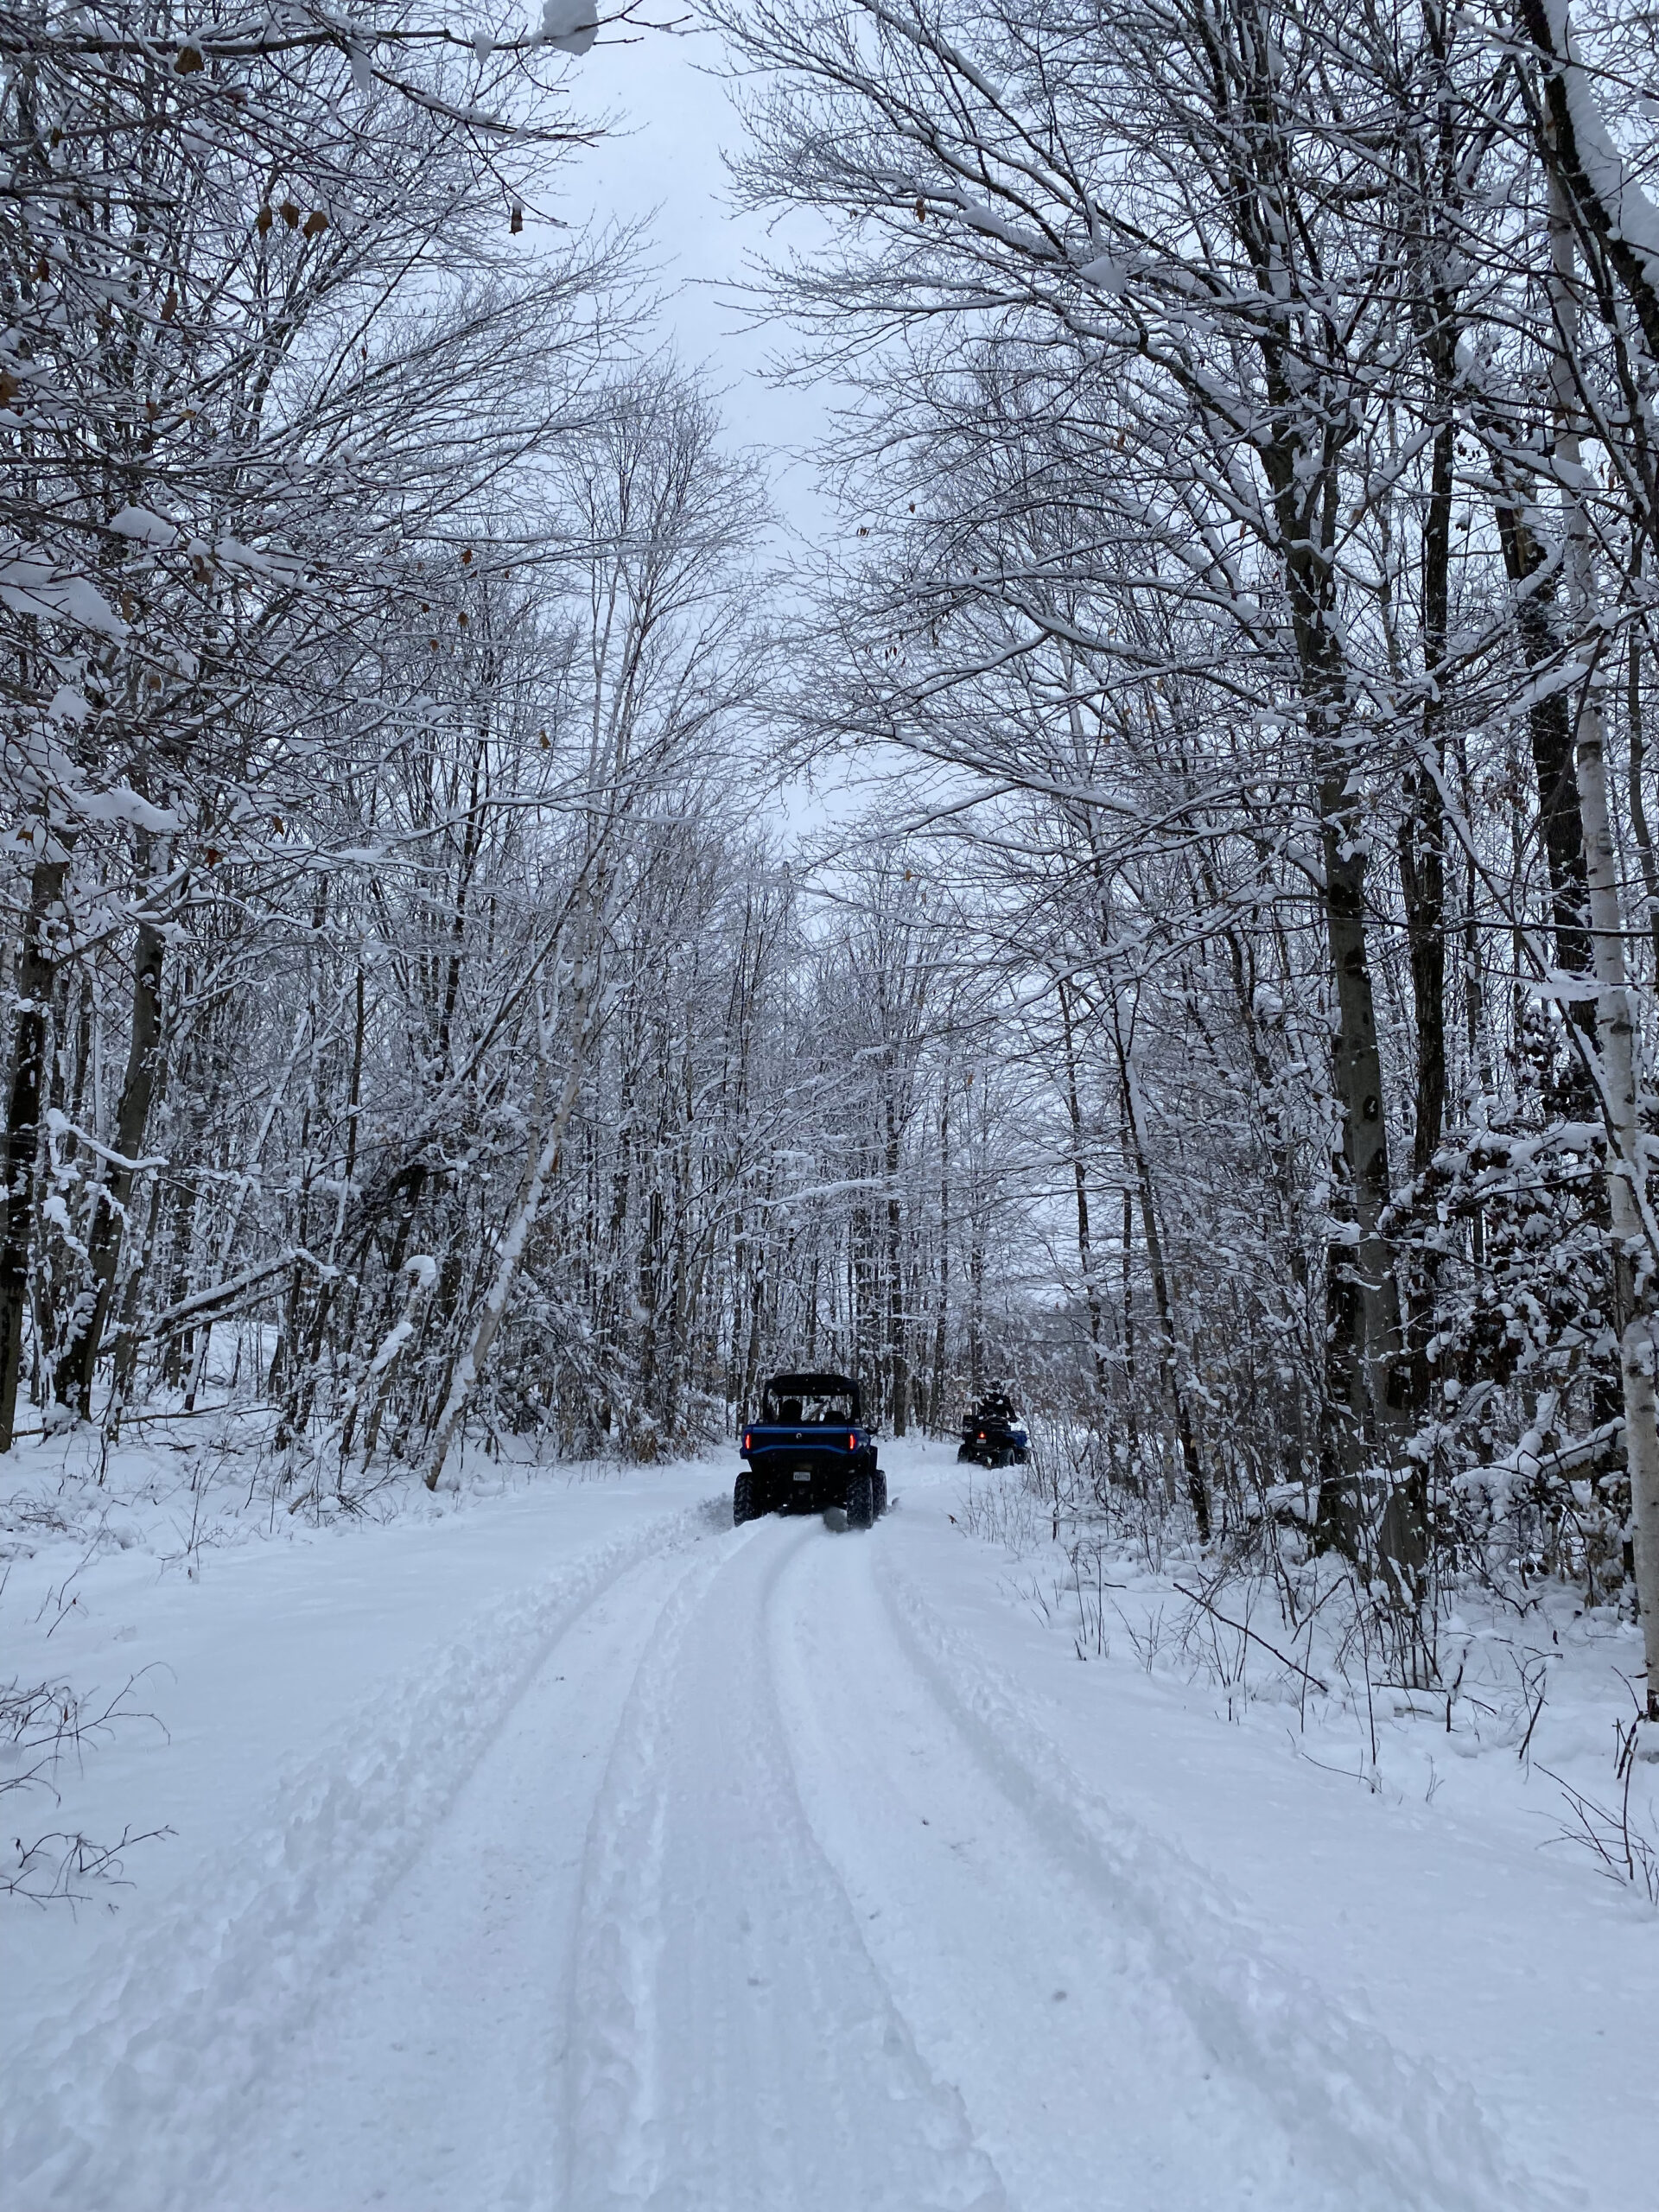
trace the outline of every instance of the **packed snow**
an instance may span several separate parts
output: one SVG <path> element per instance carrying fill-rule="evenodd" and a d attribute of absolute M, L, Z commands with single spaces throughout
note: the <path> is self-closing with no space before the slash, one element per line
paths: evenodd
<path fill-rule="evenodd" d="M 1529 1628 L 1556 1652 L 1545 1704 L 1480 1713 L 1406 1699 L 1366 1721 L 1336 1696 L 1303 1695 L 1260 1646 L 1217 1630 L 1207 1664 L 1180 1595 L 1192 1567 L 1058 1543 L 1015 1476 L 971 1478 L 941 1446 L 886 1446 L 895 1509 L 868 1535 L 776 1517 L 734 1530 L 723 1459 L 632 1470 L 468 1471 L 456 1492 L 338 1528 L 198 1520 L 156 1445 L 66 1483 L 73 1439 L 22 1453 L 4 1611 L 13 1664 L 131 1713 L 60 1769 L 38 1823 L 103 1838 L 161 1828 L 75 1909 L 8 1901 L 5 2168 L 12 2207 L 276 2212 L 644 2205 L 690 2212 L 1232 2208 L 1637 2208 L 1650 2202 L 1659 2124 L 1646 2083 L 1659 2007 L 1659 1913 L 1566 1837 L 1560 1783 L 1611 1789 L 1607 1720 L 1636 1640 L 1614 1623 L 1543 1616 Z"/>

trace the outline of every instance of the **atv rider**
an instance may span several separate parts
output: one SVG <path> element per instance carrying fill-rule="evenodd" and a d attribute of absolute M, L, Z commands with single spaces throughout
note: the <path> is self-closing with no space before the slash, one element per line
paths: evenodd
<path fill-rule="evenodd" d="M 1024 1421 L 1007 1389 L 1002 1388 L 990 1389 L 970 1408 L 963 1422 L 957 1460 L 973 1461 L 988 1467 L 1026 1463 L 1029 1440 Z"/>

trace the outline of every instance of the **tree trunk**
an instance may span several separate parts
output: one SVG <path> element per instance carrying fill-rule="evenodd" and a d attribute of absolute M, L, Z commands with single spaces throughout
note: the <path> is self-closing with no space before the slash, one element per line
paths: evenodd
<path fill-rule="evenodd" d="M 29 1274 L 42 1092 L 46 1064 L 49 1005 L 56 973 L 54 938 L 70 859 L 64 840 L 57 839 L 51 849 L 54 856 L 38 861 L 32 873 L 29 906 L 17 979 L 18 1000 L 8 1106 L 3 1245 L 0 1245 L 0 1451 L 10 1450 L 14 1440 L 24 1317 L 29 1305 Z"/>
<path fill-rule="evenodd" d="M 1106 1383 L 1103 1309 L 1092 1251 L 1090 1222 L 1072 1016 L 1065 985 L 1063 979 L 1058 986 L 1066 1072 L 1066 1100 L 1071 1138 L 1071 1150 L 1075 1198 L 1077 1250 L 1090 1328 L 1095 1402 L 1097 1414 L 1106 1403 Z"/>
<path fill-rule="evenodd" d="M 1420 178 L 1424 288 L 1420 341 L 1432 379 L 1436 416 L 1421 550 L 1422 651 L 1426 684 L 1422 724 L 1423 758 L 1408 776 L 1401 859 L 1417 1034 L 1417 1072 L 1413 1167 L 1419 1176 L 1427 1168 L 1440 1141 L 1446 1103 L 1444 789 L 1446 760 L 1446 701 L 1440 680 L 1448 633 L 1459 326 L 1457 292 L 1450 271 L 1449 240 L 1461 230 L 1465 190 L 1460 127 L 1465 110 L 1448 62 L 1453 28 L 1437 0 L 1423 10 L 1422 27 L 1432 62 L 1427 83 L 1423 167 Z"/>
<path fill-rule="evenodd" d="M 1187 1495 L 1201 1542 L 1210 1541 L 1211 1521 L 1209 1495 L 1197 1448 L 1186 1395 L 1181 1385 L 1174 1313 L 1155 1207 L 1149 1158 L 1144 1140 L 1133 1068 L 1120 1037 L 1119 1046 L 1125 1122 L 1132 1141 L 1141 1205 L 1142 1230 L 1160 1332 L 1160 1370 L 1166 1398 L 1174 1414 Z"/>
<path fill-rule="evenodd" d="M 1422 540 L 1423 664 L 1427 682 L 1422 719 L 1422 758 L 1408 774 L 1399 852 L 1416 1034 L 1416 1079 L 1413 1138 L 1413 1173 L 1423 1177 L 1441 1142 L 1446 1100 L 1445 780 L 1447 757 L 1441 679 L 1449 622 L 1450 555 L 1457 424 L 1453 410 L 1458 337 L 1452 303 L 1437 269 L 1432 283 L 1426 344 L 1440 416 L 1431 451 L 1429 493 Z M 1440 1255 L 1428 1238 L 1421 1240 L 1408 1267 L 1403 1339 L 1411 1410 L 1420 1421 L 1429 1407 L 1433 1376 L 1427 1351 L 1434 1332 Z M 1427 1472 L 1421 1461 L 1395 1471 L 1407 1492 L 1395 1513 L 1408 1529 L 1407 1549 L 1415 1551 L 1411 1530 L 1427 1552 L 1429 1510 Z M 1447 148 L 1445 170 L 1454 170 L 1454 156 Z M 1450 128 L 1442 107 L 1442 143 Z M 1438 16 L 1430 16 L 1433 34 L 1441 31 Z"/>
<path fill-rule="evenodd" d="M 309 1423 L 319 1374 L 338 1298 L 340 1279 L 336 1269 L 355 1177 L 361 1111 L 361 1084 L 366 1026 L 365 972 L 359 962 L 355 973 L 353 1039 L 346 1114 L 346 1135 L 343 1164 L 335 1198 L 334 1222 L 324 1255 L 330 1272 L 318 1279 L 312 1287 L 312 1313 L 303 1362 L 303 1395 L 290 1411 L 284 1410 L 283 1423 L 292 1433 L 302 1433 Z M 342 1466 L 346 1451 L 342 1429 Z"/>
<path fill-rule="evenodd" d="M 1404 1598 L 1427 1556 L 1427 1532 L 1396 1491 L 1401 1480 L 1409 1379 L 1403 1355 L 1397 1281 L 1382 1221 L 1390 1187 L 1382 1072 L 1363 909 L 1363 853 L 1358 842 L 1346 767 L 1332 771 L 1320 785 L 1326 935 L 1337 991 L 1339 1023 L 1333 1053 L 1337 1096 L 1342 1109 L 1342 1166 L 1351 1235 L 1334 1237 L 1327 1253 L 1326 1434 L 1322 1442 L 1319 1521 L 1325 1537 L 1353 1554 L 1364 1542 L 1370 1520 L 1363 1490 L 1368 1471 L 1379 1463 L 1388 1489 L 1379 1538 L 1384 1566 Z M 1335 1478 L 1337 1494 L 1328 1497 L 1325 1485 Z"/>
<path fill-rule="evenodd" d="M 861 1204 L 854 1208 L 851 1226 L 851 1338 L 854 1348 L 854 1373 L 870 1379 L 874 1397 L 870 1414 L 873 1423 L 879 1427 L 887 1414 L 886 1388 L 888 1369 L 880 1354 L 882 1331 L 877 1294 L 877 1266 L 874 1224 L 868 1208 Z"/>
<path fill-rule="evenodd" d="M 1567 694 L 1556 690 L 1530 705 L 1528 723 L 1539 807 L 1540 836 L 1548 870 L 1557 968 L 1571 977 L 1586 976 L 1593 969 L 1593 951 L 1587 922 L 1585 842 Z M 1529 671 L 1546 667 L 1558 656 L 1554 584 L 1539 575 L 1547 556 L 1517 508 L 1500 506 L 1495 511 L 1507 574 L 1514 588 L 1516 626 L 1524 663 Z M 1587 1034 L 1593 1029 L 1593 1011 L 1587 1001 L 1569 1001 L 1567 1014 Z"/>
<path fill-rule="evenodd" d="M 1391 1483 L 1402 1459 L 1408 1378 L 1403 1360 L 1398 1286 L 1382 1222 L 1391 1193 L 1382 1076 L 1368 949 L 1364 887 L 1367 849 L 1356 760 L 1348 741 L 1349 688 L 1338 612 L 1333 556 L 1338 493 L 1328 427 L 1306 421 L 1300 372 L 1277 341 L 1265 351 L 1268 389 L 1286 429 L 1262 456 L 1270 480 L 1320 819 L 1324 932 L 1338 1014 L 1332 1057 L 1335 1092 L 1341 1113 L 1343 1185 L 1335 1233 L 1328 1249 L 1327 1388 L 1322 1402 L 1320 1522 L 1344 1548 L 1356 1552 L 1365 1533 L 1364 1483 L 1380 1459 Z M 1396 1580 L 1409 1580 L 1421 1566 L 1427 1532 L 1411 1529 L 1391 1504 L 1383 1536 L 1386 1562 Z"/>
<path fill-rule="evenodd" d="M 1659 977 L 1659 872 L 1647 812 L 1644 781 L 1646 744 L 1641 676 L 1644 637 L 1642 628 L 1632 626 L 1628 645 L 1626 679 L 1626 709 L 1629 735 L 1629 803 L 1630 820 L 1647 894 L 1647 909 L 1656 977 Z M 1634 543 L 1631 572 L 1633 579 L 1640 575 L 1643 563 L 1643 541 L 1638 537 Z"/>
<path fill-rule="evenodd" d="M 907 1433 L 910 1390 L 910 1372 L 903 1269 L 902 1208 L 898 1185 L 900 1155 L 899 1134 L 893 1101 L 890 1095 L 886 1102 L 886 1165 L 888 1285 L 888 1344 L 893 1432 L 897 1438 Z"/>
<path fill-rule="evenodd" d="M 970 1390 L 976 1401 L 982 1395 L 984 1385 L 983 1299 L 985 1256 L 979 1221 L 974 1218 L 970 1236 L 969 1264 L 969 1361 Z"/>
<path fill-rule="evenodd" d="M 96 1195 L 87 1239 L 89 1281 L 81 1299 L 74 1331 L 54 1378 L 56 1396 L 89 1418 L 94 1372 L 112 1302 L 127 1214 L 159 1077 L 162 1033 L 161 998 L 165 941 L 157 925 L 146 918 L 137 925 L 129 1057 L 114 1128 L 114 1153 Z"/>
<path fill-rule="evenodd" d="M 1126 1178 L 1122 1192 L 1122 1294 L 1129 1478 L 1132 1490 L 1139 1496 L 1142 1488 L 1138 1402 L 1138 1377 L 1133 1294 L 1134 1195 Z"/>
<path fill-rule="evenodd" d="M 948 1335 L 951 1219 L 950 1111 L 949 1077 L 942 1085 L 940 1109 L 940 1185 L 939 1255 L 934 1342 L 927 1427 L 936 1434 L 942 1433 Z"/>
<path fill-rule="evenodd" d="M 1659 1406 L 1656 1403 L 1654 1268 L 1659 1264 L 1659 1238 L 1647 1198 L 1647 1173 L 1637 1093 L 1635 1011 L 1627 978 L 1618 860 L 1611 825 L 1602 718 L 1593 677 L 1581 700 L 1575 749 L 1575 783 L 1583 829 L 1583 864 L 1596 982 L 1596 1036 L 1599 1086 L 1609 1136 L 1608 1187 L 1618 1292 L 1619 1345 L 1627 1457 L 1631 1486 L 1637 1595 L 1643 1628 L 1647 1719 L 1659 1723 Z M 1550 193 L 1551 289 L 1559 341 L 1551 368 L 1557 426 L 1555 461 L 1563 487 L 1566 578 L 1572 613 L 1580 626 L 1595 616 L 1587 528 L 1579 495 L 1583 479 L 1576 399 L 1568 356 L 1578 338 L 1573 245 L 1564 188 L 1552 176 Z"/>
<path fill-rule="evenodd" d="M 590 978 L 585 971 L 575 995 L 571 1063 L 553 1121 L 543 1137 L 538 1128 L 518 1202 L 497 1255 L 494 1274 L 467 1351 L 457 1362 L 435 1428 L 425 1478 L 427 1489 L 435 1491 L 457 1429 L 463 1420 L 505 1317 L 514 1282 L 549 1184 L 558 1172 L 565 1135 L 580 1093 L 592 1036 L 591 1009 L 594 1001 Z"/>
<path fill-rule="evenodd" d="M 1416 1084 L 1413 1165 L 1419 1176 L 1427 1168 L 1440 1141 L 1446 1097 L 1444 813 L 1441 786 L 1445 766 L 1444 715 L 1438 676 L 1446 632 L 1454 423 L 1448 421 L 1437 430 L 1432 457 L 1429 511 L 1424 531 L 1423 577 L 1425 669 L 1431 686 L 1423 716 L 1424 761 L 1408 772 L 1399 853 L 1416 1032 Z"/>
<path fill-rule="evenodd" d="M 137 1265 L 128 1271 L 113 1351 L 111 1391 L 105 1426 L 112 1441 L 118 1435 L 120 1421 L 137 1366 L 140 1339 L 138 1323 L 142 1284 L 152 1262 L 162 1210 L 164 1189 L 162 1178 L 158 1174 L 152 1183 L 148 1216 Z"/>
<path fill-rule="evenodd" d="M 1609 813 L 1602 723 L 1594 701 L 1586 701 L 1578 725 L 1577 779 L 1585 826 L 1590 913 L 1596 960 L 1598 1042 L 1604 1109 L 1610 1125 L 1609 1194 L 1617 1271 L 1621 1280 L 1620 1366 L 1627 1454 L 1631 1484 L 1637 1594 L 1643 1623 L 1648 1719 L 1659 1723 L 1659 1414 L 1655 1387 L 1655 1305 L 1651 1290 L 1635 1288 L 1659 1258 L 1645 1205 L 1646 1171 L 1637 1091 L 1634 1013 L 1625 969 L 1616 855 Z M 1637 1255 L 1647 1262 L 1638 1275 Z"/>
<path fill-rule="evenodd" d="M 1332 1071 L 1342 1122 L 1340 1228 L 1327 1249 L 1327 1386 L 1324 1396 L 1319 1520 L 1326 1538 L 1355 1553 L 1367 1533 L 1364 1478 L 1379 1460 L 1391 1485 L 1402 1459 L 1408 1379 L 1403 1357 L 1398 1286 L 1382 1222 L 1391 1192 L 1383 1085 L 1365 916 L 1366 849 L 1352 757 L 1342 745 L 1345 690 L 1340 646 L 1332 627 L 1329 563 L 1313 550 L 1312 514 L 1300 516 L 1296 497 L 1281 499 L 1281 531 L 1295 548 L 1287 561 L 1321 817 L 1324 923 L 1338 1012 Z M 1397 1512 L 1391 1493 L 1382 1537 L 1385 1563 L 1397 1580 L 1415 1576 L 1426 1551 L 1426 1534 Z"/>

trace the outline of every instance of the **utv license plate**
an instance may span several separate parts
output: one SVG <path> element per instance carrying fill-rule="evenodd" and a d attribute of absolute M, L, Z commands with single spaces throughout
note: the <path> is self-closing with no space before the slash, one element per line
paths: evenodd
<path fill-rule="evenodd" d="M 798 1483 L 811 1481 L 811 1471 L 808 1469 L 798 1469 L 793 1471 L 793 1480 Z"/>

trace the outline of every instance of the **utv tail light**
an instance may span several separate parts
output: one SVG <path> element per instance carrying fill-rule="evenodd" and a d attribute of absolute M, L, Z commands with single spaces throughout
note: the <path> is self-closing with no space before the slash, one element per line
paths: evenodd
<path fill-rule="evenodd" d="M 856 1450 L 857 1440 L 855 1433 L 849 1433 L 848 1446 L 849 1451 Z"/>
<path fill-rule="evenodd" d="M 752 1450 L 752 1433 L 746 1432 L 743 1440 L 742 1450 L 746 1454 Z"/>

